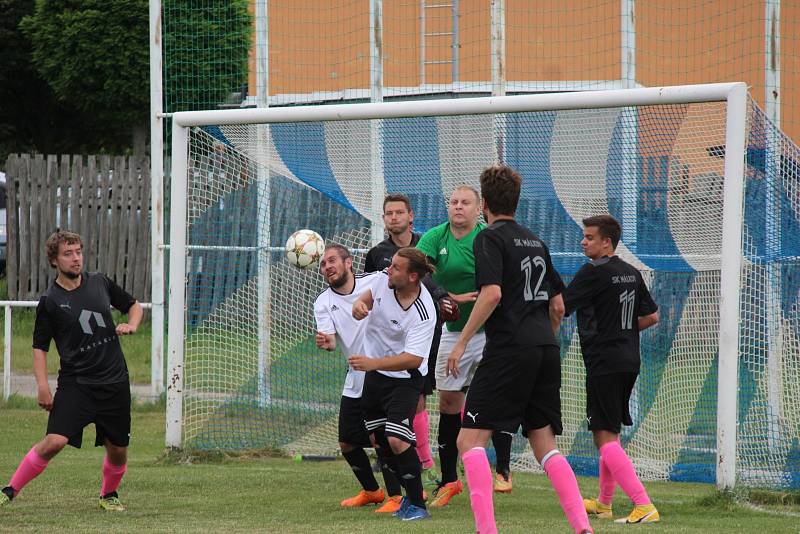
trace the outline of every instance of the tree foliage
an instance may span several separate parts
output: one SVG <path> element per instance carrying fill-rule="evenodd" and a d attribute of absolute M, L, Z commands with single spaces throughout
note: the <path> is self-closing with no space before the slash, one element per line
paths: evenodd
<path fill-rule="evenodd" d="M 31 57 L 31 44 L 17 27 L 23 17 L 33 12 L 34 4 L 29 0 L 0 0 L 0 40 L 3 52 L 0 56 L 0 109 L 0 168 L 4 164 L 7 155 L 13 152 L 72 153 L 106 147 L 120 141 L 115 133 L 95 124 L 67 103 L 59 100 L 34 66 Z"/>
<path fill-rule="evenodd" d="M 148 0 L 36 0 L 35 5 L 29 0 L 0 0 L 0 31 L 4 52 L 0 57 L 0 95 L 16 106 L 0 106 L 0 158 L 4 151 L 79 152 L 120 151 L 130 146 L 131 135 L 135 129 L 146 131 L 149 121 L 149 45 Z M 247 82 L 247 62 L 253 28 L 247 0 L 207 0 L 200 2 L 185 0 L 163 0 L 163 13 L 165 110 L 212 109 Z"/>
<path fill-rule="evenodd" d="M 240 90 L 247 83 L 248 55 L 251 48 L 253 29 L 253 18 L 248 9 L 248 0 L 208 0 L 201 3 L 182 0 L 165 0 L 163 4 L 164 19 L 164 70 L 166 111 L 213 109 L 225 101 L 229 93 Z"/>
<path fill-rule="evenodd" d="M 120 126 L 146 123 L 149 106 L 149 45 L 148 0 L 37 0 L 34 13 L 23 18 L 20 27 L 32 44 L 32 59 L 38 70 L 61 101 L 68 102 L 80 111 Z"/>

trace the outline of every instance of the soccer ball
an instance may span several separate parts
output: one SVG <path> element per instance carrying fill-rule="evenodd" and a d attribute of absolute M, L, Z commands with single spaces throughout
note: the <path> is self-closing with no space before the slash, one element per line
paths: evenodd
<path fill-rule="evenodd" d="M 286 257 L 289 263 L 299 268 L 306 269 L 316 266 L 324 252 L 325 246 L 323 238 L 313 230 L 306 229 L 302 229 L 293 233 L 288 239 L 285 247 L 286 253 Z"/>

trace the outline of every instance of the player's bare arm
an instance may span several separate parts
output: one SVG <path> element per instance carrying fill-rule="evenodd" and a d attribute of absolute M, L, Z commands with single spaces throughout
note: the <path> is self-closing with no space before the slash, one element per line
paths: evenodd
<path fill-rule="evenodd" d="M 637 318 L 638 327 L 639 331 L 642 331 L 652 326 L 653 326 L 659 322 L 659 315 L 657 311 L 653 313 L 648 315 L 642 316 Z"/>
<path fill-rule="evenodd" d="M 327 351 L 333 351 L 336 347 L 336 338 L 335 334 L 328 334 L 317 331 L 315 337 L 315 341 L 317 347 Z"/>
<path fill-rule="evenodd" d="M 128 335 L 133 334 L 137 331 L 143 317 L 143 308 L 137 300 L 130 308 L 127 313 L 127 321 L 123 323 L 119 323 L 116 327 L 116 333 L 119 335 Z"/>
<path fill-rule="evenodd" d="M 499 285 L 493 284 L 491 285 L 485 285 L 481 287 L 472 312 L 448 358 L 446 369 L 446 375 L 458 377 L 458 364 L 465 351 L 469 341 L 492 314 L 502 298 L 502 291 Z"/>
<path fill-rule="evenodd" d="M 352 306 L 352 316 L 357 320 L 361 320 L 367 317 L 373 306 L 373 298 L 371 290 L 368 290 L 364 292 Z"/>
<path fill-rule="evenodd" d="M 424 358 L 405 352 L 397 355 L 374 359 L 364 355 L 351 355 L 348 359 L 349 364 L 353 369 L 363 371 L 403 371 L 407 370 L 418 369 Z"/>
<path fill-rule="evenodd" d="M 453 300 L 458 304 L 462 304 L 474 302 L 478 299 L 479 292 L 477 291 L 459 294 L 449 293 L 449 297 Z"/>
<path fill-rule="evenodd" d="M 39 406 L 48 411 L 52 410 L 53 398 L 47 377 L 47 353 L 40 349 L 33 349 L 33 367 L 37 385 L 37 401 Z"/>
<path fill-rule="evenodd" d="M 562 294 L 559 294 L 549 299 L 549 315 L 551 324 L 554 334 L 557 334 L 562 320 L 565 313 L 565 307 Z"/>

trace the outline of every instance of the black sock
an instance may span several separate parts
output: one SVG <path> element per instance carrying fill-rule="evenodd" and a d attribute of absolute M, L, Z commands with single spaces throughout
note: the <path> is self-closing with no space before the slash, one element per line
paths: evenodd
<path fill-rule="evenodd" d="M 392 454 L 388 443 L 384 446 L 380 446 L 375 449 L 381 464 L 388 495 L 391 496 L 402 495 L 404 487 L 403 481 L 400 479 L 399 468 L 396 457 Z"/>
<path fill-rule="evenodd" d="M 423 489 L 421 475 L 421 465 L 414 446 L 409 446 L 404 452 L 395 455 L 399 469 L 399 478 L 404 482 L 404 486 L 406 490 L 406 495 L 410 503 L 425 509 L 425 503 L 423 497 Z"/>
<path fill-rule="evenodd" d="M 513 436 L 507 432 L 495 431 L 492 436 L 492 441 L 496 454 L 496 472 L 501 474 L 508 480 L 510 476 L 510 459 L 512 442 Z"/>
<path fill-rule="evenodd" d="M 363 448 L 356 448 L 347 452 L 343 452 L 343 456 L 351 467 L 354 474 L 361 484 L 364 489 L 368 491 L 375 491 L 379 489 L 379 486 L 372 471 L 368 457 Z"/>
<path fill-rule="evenodd" d="M 389 468 L 389 464 L 381 460 L 381 469 L 383 476 L 387 493 L 389 497 L 402 495 L 402 488 L 396 472 Z"/>
<path fill-rule="evenodd" d="M 440 418 L 438 438 L 438 452 L 440 460 L 440 467 L 442 475 L 442 484 L 456 481 L 458 478 L 457 472 L 458 452 L 456 441 L 461 427 L 461 417 L 460 413 L 452 414 L 441 413 Z"/>

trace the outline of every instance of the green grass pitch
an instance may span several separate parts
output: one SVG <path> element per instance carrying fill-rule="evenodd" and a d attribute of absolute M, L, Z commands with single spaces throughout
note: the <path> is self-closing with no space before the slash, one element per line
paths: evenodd
<path fill-rule="evenodd" d="M 460 495 L 448 508 L 433 511 L 432 520 L 411 524 L 373 513 L 373 509 L 341 510 L 339 500 L 356 493 L 356 481 L 343 461 L 315 463 L 251 455 L 239 457 L 212 456 L 202 462 L 193 464 L 163 458 L 164 414 L 159 408 L 139 408 L 134 413 L 129 469 L 119 491 L 129 511 L 117 514 L 103 512 L 97 505 L 103 449 L 89 447 L 93 441 L 93 427 L 86 428 L 83 450 L 68 448 L 8 506 L 0 510 L 0 532 L 261 532 L 334 533 L 421 532 L 442 533 L 475 531 L 467 493 Z M 592 521 L 597 533 L 641 531 L 671 533 L 747 532 L 800 533 L 800 508 L 796 504 L 758 511 L 717 496 L 710 485 L 649 482 L 646 486 L 662 514 L 662 524 L 629 527 L 598 520 Z M 569 533 L 569 528 L 547 479 L 539 475 L 515 474 L 513 494 L 494 497 L 499 531 L 506 533 L 526 532 Z M 0 406 L 0 483 L 6 482 L 29 447 L 43 435 L 47 414 L 30 406 L 32 401 L 18 401 Z M 584 495 L 596 494 L 597 479 L 579 479 Z M 615 510 L 621 513 L 630 509 L 623 494 L 617 493 Z"/>

